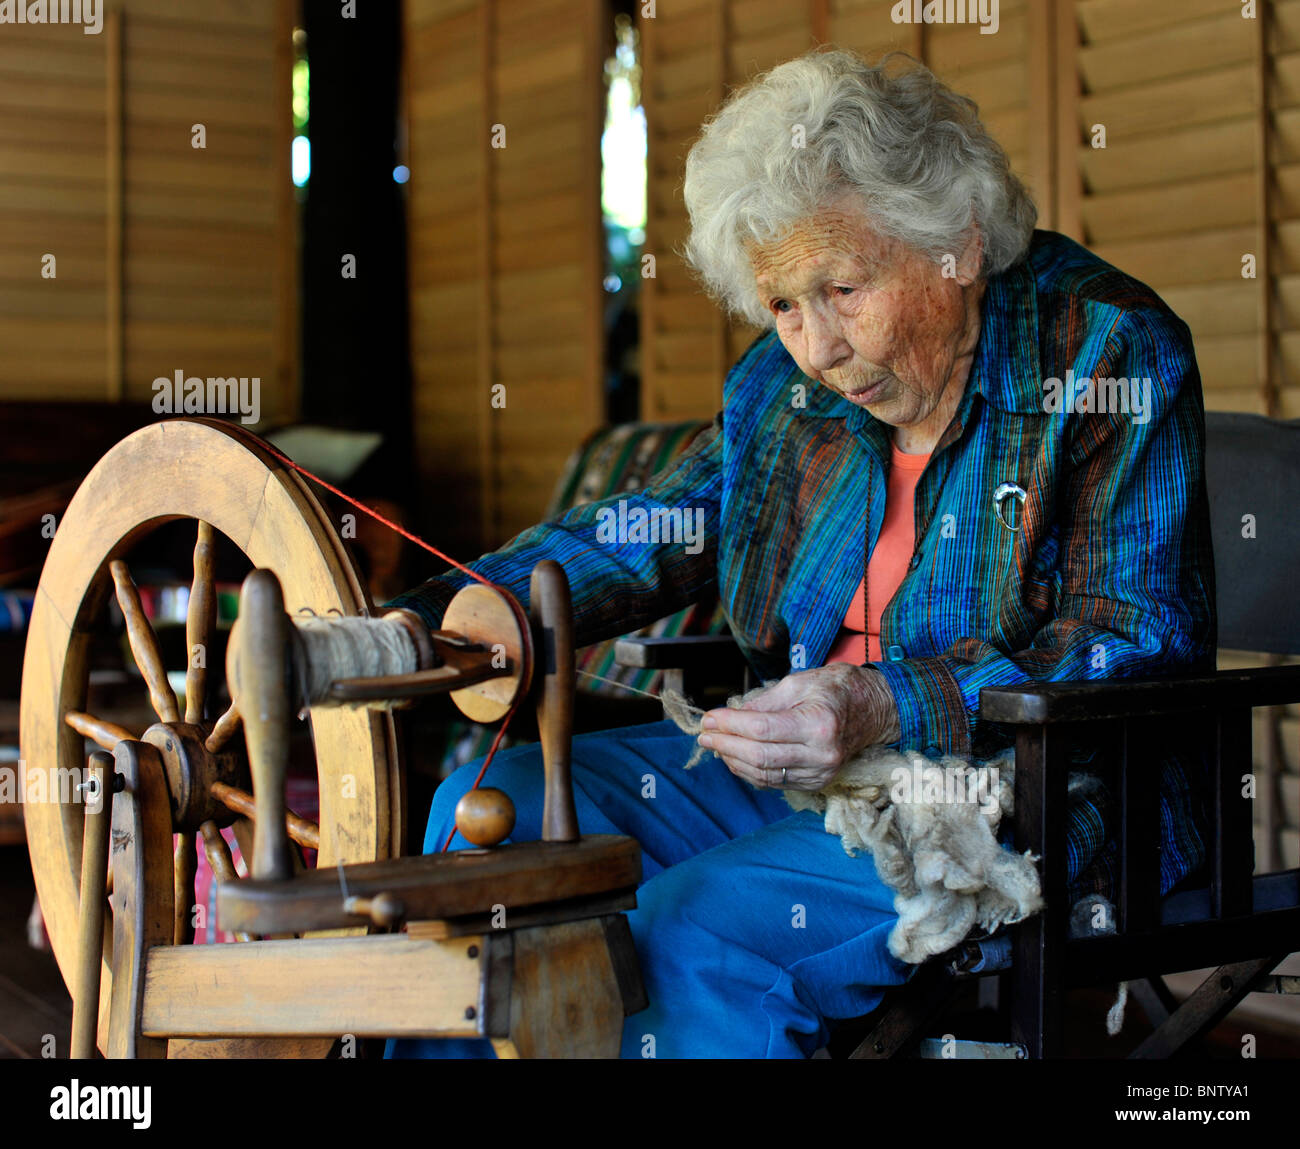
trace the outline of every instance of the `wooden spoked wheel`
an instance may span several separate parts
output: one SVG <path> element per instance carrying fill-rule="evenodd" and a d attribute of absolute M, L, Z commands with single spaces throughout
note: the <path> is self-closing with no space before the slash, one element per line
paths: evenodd
<path fill-rule="evenodd" d="M 116 594 L 127 620 L 131 647 L 159 720 L 146 739 L 157 744 L 174 735 L 202 753 L 204 741 L 219 752 L 226 739 L 242 739 L 236 725 L 205 708 L 204 699 L 214 700 L 220 666 L 188 670 L 184 712 L 180 710 L 122 555 L 144 534 L 176 518 L 197 520 L 195 566 L 187 631 L 187 650 L 211 640 L 214 596 L 209 554 L 212 530 L 227 536 L 257 567 L 273 570 L 283 586 L 286 609 L 350 615 L 368 613 L 370 606 L 363 582 L 329 518 L 302 478 L 271 455 L 260 440 L 229 423 L 198 419 L 165 421 L 140 430 L 116 445 L 95 466 L 75 495 L 57 528 L 36 594 L 24 659 L 20 722 L 23 771 L 41 770 L 49 780 L 80 777 L 86 765 L 85 735 L 109 750 L 119 739 L 143 736 L 86 714 L 90 637 L 109 594 Z M 401 836 L 400 777 L 390 717 L 372 710 L 320 709 L 311 713 L 320 795 L 320 865 L 374 861 L 397 855 Z M 45 800 L 24 805 L 26 831 L 38 896 L 59 968 L 71 987 L 76 954 L 84 811 L 75 794 L 63 802 L 56 783 Z M 175 831 L 184 834 L 177 854 L 178 886 L 193 882 L 194 835 L 210 794 L 176 795 L 176 777 L 169 766 Z M 112 980 L 112 955 L 106 951 L 101 978 L 101 1046 Z"/>

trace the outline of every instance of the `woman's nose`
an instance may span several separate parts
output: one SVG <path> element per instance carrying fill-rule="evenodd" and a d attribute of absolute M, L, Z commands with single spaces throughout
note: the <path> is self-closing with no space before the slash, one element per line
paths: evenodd
<path fill-rule="evenodd" d="M 851 355 L 852 351 L 844 337 L 838 324 L 820 316 L 810 315 L 805 320 L 806 347 L 809 361 L 814 370 L 821 372 L 833 369 Z"/>

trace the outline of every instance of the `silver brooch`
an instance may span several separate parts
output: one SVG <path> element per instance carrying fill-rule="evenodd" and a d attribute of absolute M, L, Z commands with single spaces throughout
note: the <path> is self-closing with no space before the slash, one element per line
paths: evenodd
<path fill-rule="evenodd" d="M 995 513 L 1000 523 L 1009 530 L 1017 533 L 1020 529 L 1020 524 L 1012 525 L 1004 515 L 1003 505 L 1010 498 L 1014 497 L 1021 505 L 1027 500 L 1027 492 L 1015 483 L 1005 482 L 996 487 L 993 498 L 995 507 Z M 1016 517 L 1013 511 L 1012 518 Z"/>

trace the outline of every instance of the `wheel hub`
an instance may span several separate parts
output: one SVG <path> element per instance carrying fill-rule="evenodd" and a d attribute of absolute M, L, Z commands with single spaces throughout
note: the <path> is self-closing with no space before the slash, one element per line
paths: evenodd
<path fill-rule="evenodd" d="M 173 830 L 178 833 L 196 833 L 204 821 L 213 820 L 220 828 L 230 825 L 237 816 L 211 794 L 213 782 L 221 782 L 245 790 L 249 789 L 249 769 L 241 738 L 232 738 L 216 753 L 209 752 L 204 745 L 206 733 L 201 726 L 183 723 L 157 723 L 144 732 L 143 740 L 158 749 L 164 767 L 171 803 Z"/>

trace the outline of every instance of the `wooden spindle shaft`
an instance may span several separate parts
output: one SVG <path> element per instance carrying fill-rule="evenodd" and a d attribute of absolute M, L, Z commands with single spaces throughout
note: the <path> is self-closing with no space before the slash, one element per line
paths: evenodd
<path fill-rule="evenodd" d="M 574 646 L 570 589 L 563 567 L 553 560 L 543 560 L 533 568 L 530 585 L 530 611 L 537 642 L 537 659 L 541 671 L 538 698 L 538 721 L 545 771 L 544 790 L 543 841 L 576 842 L 579 833 L 571 781 L 571 748 L 575 679 Z"/>
<path fill-rule="evenodd" d="M 290 622 L 285 612 L 279 581 L 270 570 L 256 570 L 246 578 L 241 591 L 240 609 L 228 656 L 228 679 L 235 702 L 243 718 L 255 799 L 255 851 L 249 865 L 252 876 L 258 879 L 287 880 L 293 872 L 286 829 L 285 783 L 289 751 L 291 713 L 289 663 Z"/>
<path fill-rule="evenodd" d="M 193 560 L 193 578 L 188 605 L 186 626 L 187 658 L 185 697 L 187 723 L 198 724 L 203 718 L 207 681 L 207 661 L 216 619 L 216 599 L 213 566 L 213 547 L 214 531 L 209 523 L 199 520 Z M 201 665 L 196 665 L 196 648 L 202 649 Z"/>
<path fill-rule="evenodd" d="M 67 711 L 64 716 L 65 723 L 84 737 L 89 738 L 105 749 L 111 751 L 118 741 L 135 739 L 136 735 L 121 726 L 85 712 L 75 711 Z"/>
<path fill-rule="evenodd" d="M 254 796 L 236 787 L 217 781 L 211 785 L 211 795 L 231 810 L 255 821 L 256 817 L 256 806 Z M 319 825 L 286 810 L 286 830 L 290 839 L 305 848 L 319 850 Z"/>
<path fill-rule="evenodd" d="M 109 868 L 109 844 L 112 804 L 113 757 L 103 751 L 91 753 L 85 780 L 94 790 L 81 792 L 85 803 L 85 827 L 83 840 L 77 951 L 73 995 L 71 1057 L 75 1059 L 93 1058 L 96 1050 L 99 1010 L 101 972 L 103 963 L 106 899 L 103 895 Z"/>
<path fill-rule="evenodd" d="M 165 667 L 154 631 L 144 611 L 138 590 L 126 564 L 121 559 L 110 562 L 110 572 L 115 583 L 117 600 L 124 616 L 129 642 L 138 668 L 148 687 L 153 707 L 162 723 L 176 723 L 180 721 L 180 712 L 175 694 L 168 682 Z"/>

